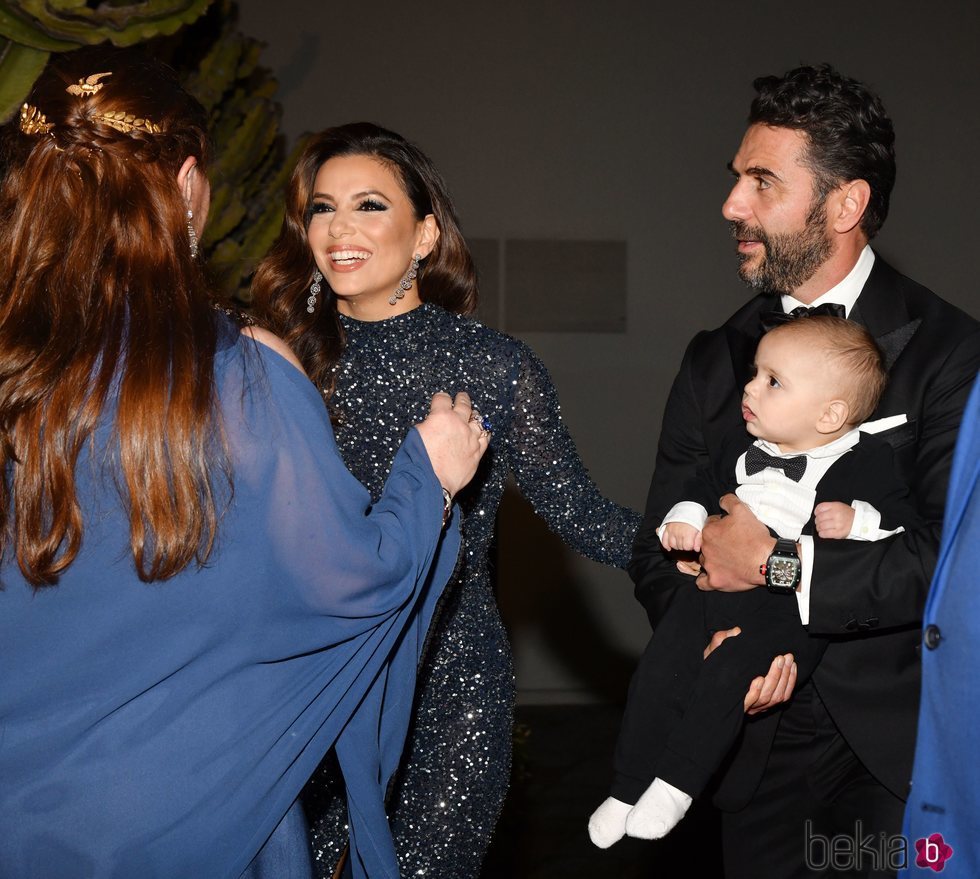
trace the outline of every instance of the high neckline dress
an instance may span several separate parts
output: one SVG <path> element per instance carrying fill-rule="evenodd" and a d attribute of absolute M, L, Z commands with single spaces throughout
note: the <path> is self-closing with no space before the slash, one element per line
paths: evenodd
<path fill-rule="evenodd" d="M 458 497 L 462 515 L 463 552 L 429 633 L 405 756 L 389 800 L 389 814 L 402 876 L 435 879 L 477 877 L 509 784 L 515 690 L 511 649 L 497 608 L 488 563 L 497 511 L 509 473 L 540 517 L 574 549 L 598 562 L 625 568 L 641 516 L 604 498 L 592 482 L 561 418 L 557 394 L 546 368 L 525 343 L 430 303 L 377 323 L 341 317 L 348 343 L 336 373 L 336 389 L 331 401 L 338 447 L 348 467 L 376 498 L 380 494 L 401 436 L 426 414 L 432 393 L 466 391 L 493 428 L 491 443 L 475 479 Z M 346 811 L 335 773 L 326 768 L 315 775 L 303 796 L 312 830 L 315 871 L 328 878 L 346 842 Z"/>

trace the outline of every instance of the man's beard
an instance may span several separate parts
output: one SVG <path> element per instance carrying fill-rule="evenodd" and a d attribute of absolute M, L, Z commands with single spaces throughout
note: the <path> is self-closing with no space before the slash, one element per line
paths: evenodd
<path fill-rule="evenodd" d="M 823 199 L 818 199 L 810 208 L 803 229 L 797 232 L 768 235 L 761 228 L 749 226 L 742 221 L 731 221 L 732 236 L 740 240 L 747 239 L 760 242 L 764 247 L 763 260 L 756 266 L 749 266 L 750 255 L 739 253 L 739 275 L 747 285 L 763 292 L 791 294 L 813 276 L 830 254 L 832 246 L 824 228 L 825 216 Z"/>

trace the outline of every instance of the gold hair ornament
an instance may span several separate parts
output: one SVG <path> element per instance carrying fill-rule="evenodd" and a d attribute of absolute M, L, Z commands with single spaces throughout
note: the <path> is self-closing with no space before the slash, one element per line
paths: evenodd
<path fill-rule="evenodd" d="M 37 107 L 24 103 L 22 106 L 20 116 L 20 130 L 26 135 L 49 134 L 54 126 L 54 123 L 48 123 L 45 115 L 40 112 Z"/>
<path fill-rule="evenodd" d="M 127 134 L 137 130 L 151 135 L 162 133 L 162 128 L 148 119 L 137 117 L 122 110 L 110 111 L 92 114 L 90 118 L 94 121 L 99 122 Z"/>
<path fill-rule="evenodd" d="M 105 85 L 98 80 L 107 76 L 111 76 L 112 72 L 105 72 L 103 73 L 98 73 L 79 79 L 78 84 L 69 85 L 65 90 L 70 94 L 84 97 L 92 95 L 101 90 Z"/>

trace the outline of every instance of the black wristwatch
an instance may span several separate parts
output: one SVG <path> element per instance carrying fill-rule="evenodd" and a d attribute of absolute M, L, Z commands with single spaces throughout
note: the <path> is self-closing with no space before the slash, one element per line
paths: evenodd
<path fill-rule="evenodd" d="M 775 546 L 766 563 L 760 566 L 760 573 L 765 576 L 766 586 L 770 592 L 778 594 L 787 594 L 795 592 L 801 579 L 802 565 L 797 550 L 796 542 L 792 540 L 779 538 L 776 542 Z"/>

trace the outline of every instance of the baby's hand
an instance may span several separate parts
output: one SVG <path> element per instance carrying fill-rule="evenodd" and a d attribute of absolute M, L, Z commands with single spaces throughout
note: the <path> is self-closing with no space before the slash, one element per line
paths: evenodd
<path fill-rule="evenodd" d="M 662 547 L 668 551 L 675 550 L 700 552 L 701 546 L 701 531 L 693 526 L 682 522 L 672 522 L 664 527 L 661 538 Z"/>
<path fill-rule="evenodd" d="M 826 502 L 817 505 L 814 509 L 814 520 L 818 536 L 822 538 L 837 539 L 846 539 L 850 531 L 854 520 L 855 510 L 850 506 L 840 502 Z"/>

